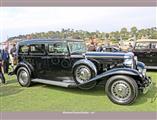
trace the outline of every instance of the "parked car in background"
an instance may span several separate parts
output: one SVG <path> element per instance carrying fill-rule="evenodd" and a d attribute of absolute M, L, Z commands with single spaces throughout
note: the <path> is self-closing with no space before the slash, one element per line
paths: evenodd
<path fill-rule="evenodd" d="M 77 87 L 81 89 L 93 89 L 96 85 L 100 84 L 104 86 L 107 95 L 112 102 L 119 104 L 129 104 L 134 102 L 138 95 L 139 91 L 146 93 L 151 85 L 151 81 L 149 77 L 147 77 L 146 72 L 145 66 L 143 63 L 136 60 L 133 53 L 104 52 L 86 52 L 86 46 L 83 40 L 63 39 L 42 40 L 36 39 L 38 40 L 29 40 L 23 41 L 18 43 L 17 48 L 18 63 L 14 71 L 9 74 L 11 75 L 16 74 L 18 81 L 20 85 L 26 87 L 30 86 L 32 82 L 37 82 L 47 84 L 60 86 L 65 87 Z"/>
<path fill-rule="evenodd" d="M 134 52 L 135 56 L 137 56 L 139 61 L 143 61 L 141 62 L 145 63 L 147 69 L 156 69 L 157 71 L 157 40 L 140 40 L 136 42 L 135 45 L 133 49 L 133 54 Z"/>
<path fill-rule="evenodd" d="M 107 46 L 101 45 L 103 46 L 98 47 L 96 51 L 99 52 L 120 52 L 121 50 L 117 47 L 111 46 Z"/>

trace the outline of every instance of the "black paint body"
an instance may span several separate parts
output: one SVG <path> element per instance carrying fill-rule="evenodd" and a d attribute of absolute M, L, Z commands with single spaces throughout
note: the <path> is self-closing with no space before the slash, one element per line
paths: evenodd
<path fill-rule="evenodd" d="M 87 52 L 85 48 L 85 44 L 83 40 L 71 40 L 59 39 L 47 40 L 43 39 L 45 40 L 26 40 L 21 42 L 17 44 L 17 52 L 18 64 L 14 71 L 10 74 L 17 74 L 18 69 L 21 67 L 26 67 L 28 70 L 30 74 L 32 79 L 36 78 L 52 80 L 58 81 L 67 80 L 72 80 L 73 78 L 73 68 L 77 65 L 83 64 L 89 66 L 96 75 L 95 77 L 88 81 L 86 82 L 88 83 L 94 80 L 100 83 L 112 76 L 115 75 L 125 75 L 132 76 L 136 81 L 139 86 L 139 89 L 143 89 L 144 87 L 149 85 L 149 81 L 147 77 L 142 72 L 145 68 L 144 64 L 139 62 L 135 60 L 134 55 L 133 53 L 129 53 L 107 52 Z M 80 47 L 79 52 L 77 51 L 72 51 L 72 46 L 79 47 Z M 127 66 L 125 63 L 126 60 L 130 60 L 132 61 L 131 66 Z M 58 43 L 62 45 L 56 49 L 54 49 L 57 45 Z M 138 70 L 138 68 L 141 68 L 141 74 Z M 51 47 L 52 43 L 55 46 Z M 85 84 L 87 83 L 82 83 Z"/>

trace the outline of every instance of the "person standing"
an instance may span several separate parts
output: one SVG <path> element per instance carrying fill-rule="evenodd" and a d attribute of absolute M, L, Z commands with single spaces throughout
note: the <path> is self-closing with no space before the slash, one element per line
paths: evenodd
<path fill-rule="evenodd" d="M 10 59 L 12 68 L 14 69 L 14 67 L 16 56 L 16 45 L 14 43 L 13 46 L 11 50 L 10 51 Z"/>
<path fill-rule="evenodd" d="M 2 65 L 2 61 L 0 61 L 0 78 L 2 83 L 5 84 L 6 83 L 4 75 L 4 73 Z"/>
<path fill-rule="evenodd" d="M 0 50 L 0 79 L 3 84 L 5 84 L 5 80 L 3 67 L 2 64 L 2 50 Z"/>
<path fill-rule="evenodd" d="M 4 47 L 6 48 L 2 51 L 2 63 L 4 71 L 4 73 L 8 73 L 9 67 L 9 58 L 8 47 Z"/>
<path fill-rule="evenodd" d="M 131 52 L 133 48 L 133 47 L 131 43 L 129 43 L 128 53 L 129 52 Z"/>
<path fill-rule="evenodd" d="M 97 47 L 97 43 L 96 38 L 92 37 L 90 37 L 90 43 L 88 47 L 88 51 L 96 51 Z"/>

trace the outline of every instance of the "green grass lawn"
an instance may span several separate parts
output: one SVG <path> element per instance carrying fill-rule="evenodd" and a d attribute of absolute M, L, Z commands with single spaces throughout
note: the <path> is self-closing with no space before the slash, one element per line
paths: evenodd
<path fill-rule="evenodd" d="M 100 87 L 97 87 L 91 90 L 86 91 L 75 88 L 65 88 L 47 85 L 41 84 L 36 84 L 28 88 L 21 87 L 17 82 L 15 77 L 16 76 L 12 77 L 6 75 L 7 83 L 6 85 L 1 85 L 0 88 L 0 111 L 52 111 L 56 112 L 67 111 L 73 112 L 71 111 L 87 111 L 92 112 L 105 111 L 103 112 L 110 111 L 157 111 L 157 72 L 149 72 L 148 75 L 152 77 L 153 83 L 153 85 L 151 89 L 146 95 L 140 94 L 134 104 L 125 106 L 119 105 L 114 104 L 109 100 L 104 91 L 104 88 Z"/>

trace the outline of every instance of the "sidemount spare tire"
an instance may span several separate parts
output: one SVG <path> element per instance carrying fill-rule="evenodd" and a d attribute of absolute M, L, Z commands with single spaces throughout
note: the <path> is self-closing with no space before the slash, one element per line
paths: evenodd
<path fill-rule="evenodd" d="M 73 70 L 73 77 L 76 84 L 78 84 L 78 87 L 81 89 L 87 89 L 85 90 L 91 89 L 95 87 L 97 83 L 96 81 L 93 81 L 84 85 L 82 84 L 86 82 L 87 82 L 92 78 L 96 76 L 96 74 L 94 70 L 89 66 L 85 64 L 78 64 L 80 65 L 76 65 Z"/>

